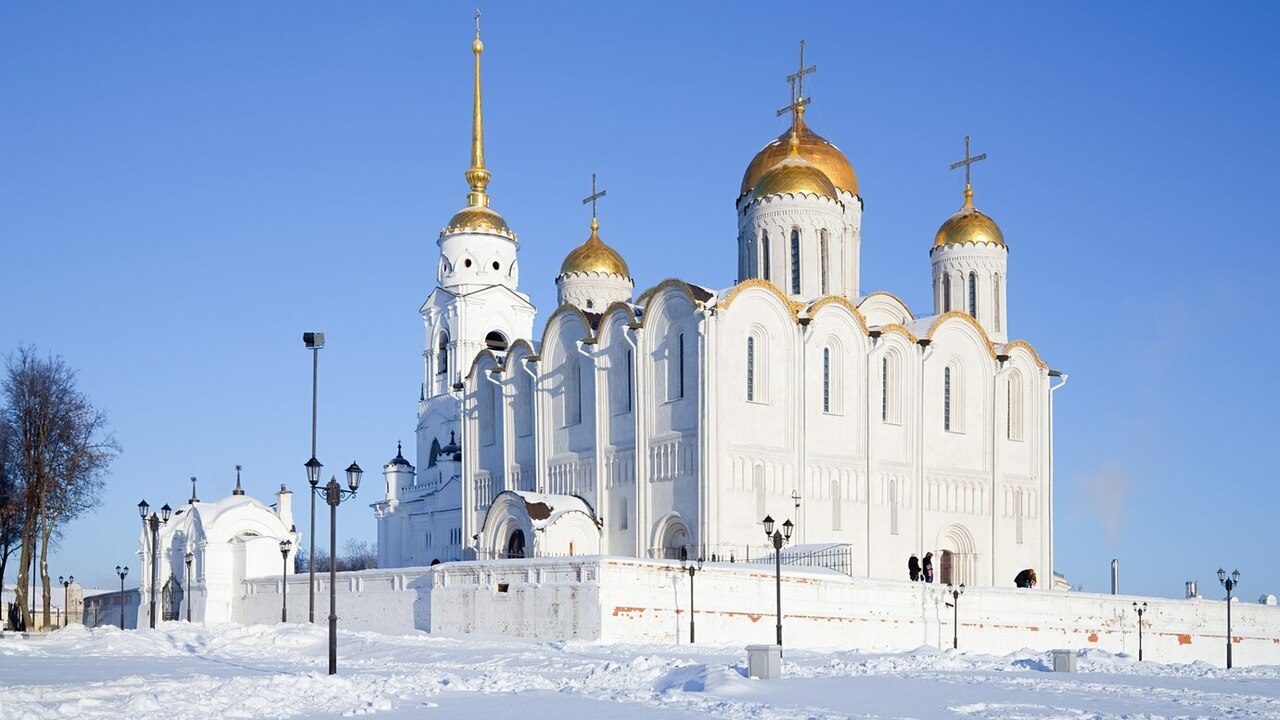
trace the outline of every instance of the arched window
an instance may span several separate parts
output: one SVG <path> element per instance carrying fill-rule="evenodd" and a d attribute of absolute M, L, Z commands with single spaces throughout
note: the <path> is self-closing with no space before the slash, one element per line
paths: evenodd
<path fill-rule="evenodd" d="M 756 401 L 755 384 L 755 338 L 750 336 L 747 338 L 746 359 L 746 391 L 747 401 L 752 402 Z"/>
<path fill-rule="evenodd" d="M 975 272 L 970 272 L 968 278 L 968 311 L 971 316 L 976 319 L 977 310 L 976 297 L 977 293 L 976 290 L 977 278 Z"/>
<path fill-rule="evenodd" d="M 800 294 L 800 275 L 801 271 L 800 262 L 800 238 L 798 230 L 794 229 L 791 231 L 790 242 L 791 268 L 791 294 Z"/>
<path fill-rule="evenodd" d="M 1023 402 L 1022 381 L 1019 373 L 1015 370 L 1010 373 L 1007 386 L 1006 433 L 1009 440 L 1019 441 L 1023 440 L 1023 433 L 1022 406 Z"/>
<path fill-rule="evenodd" d="M 667 353 L 666 364 L 666 401 L 672 401 L 683 399 L 685 390 L 685 333 L 679 333 L 670 343 Z"/>
<path fill-rule="evenodd" d="M 826 229 L 822 229 L 819 234 L 820 240 L 820 256 L 821 288 L 821 294 L 826 295 L 829 293 L 829 261 L 828 234 Z"/>
<path fill-rule="evenodd" d="M 770 247 L 770 240 L 767 231 L 763 231 L 761 237 L 761 244 L 760 251 L 762 259 L 761 265 L 763 270 L 762 275 L 763 279 L 767 280 L 771 280 Z"/>
<path fill-rule="evenodd" d="M 437 346 L 437 374 L 446 374 L 448 371 L 448 348 L 450 340 L 449 335 L 447 331 L 442 331 L 439 335 Z"/>
<path fill-rule="evenodd" d="M 993 327 L 996 332 L 1001 332 L 1001 279 L 998 274 L 993 276 L 993 302 L 994 314 Z"/>
<path fill-rule="evenodd" d="M 830 347 L 823 348 L 822 366 L 823 390 L 823 413 L 831 413 L 830 383 L 831 385 L 830 360 Z"/>
<path fill-rule="evenodd" d="M 516 436 L 521 437 L 526 437 L 532 434 L 534 407 L 535 400 L 533 379 L 522 370 L 517 369 L 517 375 L 521 378 L 518 382 L 518 389 L 514 404 L 516 408 L 514 417 Z"/>
<path fill-rule="evenodd" d="M 943 312 L 949 312 L 952 307 L 952 288 L 951 279 L 949 274 L 944 274 L 942 280 L 942 301 Z"/>
<path fill-rule="evenodd" d="M 887 352 L 882 361 L 882 420 L 888 423 L 897 424 L 901 423 L 899 409 L 899 385 L 901 381 L 900 377 L 899 358 L 895 352 Z"/>
<path fill-rule="evenodd" d="M 485 338 L 486 349 L 501 352 L 506 350 L 508 346 L 508 342 L 506 337 L 500 332 L 496 330 L 489 332 Z"/>
<path fill-rule="evenodd" d="M 951 431 L 951 385 L 952 371 L 950 367 L 944 368 L 944 395 L 943 402 L 944 430 Z"/>

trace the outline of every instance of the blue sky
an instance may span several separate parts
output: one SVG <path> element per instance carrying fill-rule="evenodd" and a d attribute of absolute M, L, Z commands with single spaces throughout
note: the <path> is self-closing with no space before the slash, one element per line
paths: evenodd
<path fill-rule="evenodd" d="M 807 83 L 810 125 L 845 150 L 859 176 L 865 206 L 862 286 L 893 291 L 924 315 L 930 304 L 928 248 L 937 226 L 959 207 L 963 180 L 946 166 L 962 156 L 965 134 L 991 159 L 974 167 L 975 203 L 1000 223 L 1009 246 L 1009 326 L 1071 379 L 1056 399 L 1056 567 L 1087 590 L 1107 591 L 1111 557 L 1121 559 L 1124 591 L 1178 597 L 1185 579 L 1216 595 L 1216 568 L 1240 568 L 1244 596 L 1280 592 L 1275 533 L 1276 348 L 1265 293 L 1275 287 L 1280 110 L 1277 8 L 1269 4 L 821 4 L 788 10 L 765 3 L 484 4 L 486 145 L 493 203 L 521 237 L 522 287 L 547 315 L 555 300 L 553 277 L 566 252 L 587 237 L 590 173 L 601 176 L 601 236 L 625 255 L 641 289 L 672 275 L 715 288 L 732 284 L 736 267 L 734 207 L 741 172 L 759 147 L 786 128 L 773 111 L 785 104 L 800 37 L 820 70 Z M 265 496 L 283 482 L 300 491 L 309 452 L 310 360 L 299 333 L 319 329 L 329 340 L 321 355 L 319 457 L 334 471 L 357 459 L 370 488 L 340 510 L 339 536 L 372 539 L 380 469 L 399 441 L 412 442 L 423 343 L 418 307 L 433 287 L 438 229 L 465 203 L 473 5 L 450 3 L 239 3 L 206 5 L 155 3 L 7 3 L 0 17 L 0 353 L 29 342 L 79 368 L 82 387 L 106 411 L 123 448 L 97 512 L 71 525 L 49 571 L 110 587 L 115 564 L 136 565 L 137 501 L 184 503 L 194 474 L 206 500 L 229 491 L 239 462 L 248 491 Z"/>

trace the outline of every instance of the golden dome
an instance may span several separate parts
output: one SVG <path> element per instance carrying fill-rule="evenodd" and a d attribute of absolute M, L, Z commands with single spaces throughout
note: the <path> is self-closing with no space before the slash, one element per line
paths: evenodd
<path fill-rule="evenodd" d="M 628 266 L 620 254 L 603 242 L 598 235 L 598 221 L 593 217 L 591 234 L 586 242 L 572 250 L 566 257 L 561 267 L 560 274 L 564 275 L 572 273 L 597 273 L 618 275 L 630 278 Z"/>
<path fill-rule="evenodd" d="M 823 172 L 834 186 L 855 195 L 859 192 L 856 174 L 844 154 L 835 146 L 809 129 L 803 120 L 803 107 L 794 115 L 793 128 L 799 138 L 799 155 Z M 789 129 L 758 152 L 749 165 L 743 177 L 740 194 L 745 194 L 757 185 L 762 176 L 789 155 L 789 140 L 793 129 Z"/>
<path fill-rule="evenodd" d="M 494 233 L 512 239 L 516 237 L 500 214 L 486 206 L 471 206 L 463 209 L 453 216 L 443 231 L 442 235 L 465 231 Z"/>
<path fill-rule="evenodd" d="M 988 216 L 977 210 L 972 201 L 973 193 L 972 188 L 966 185 L 965 196 L 965 203 L 961 210 L 950 217 L 940 228 L 935 236 L 934 247 L 947 245 L 972 243 L 1005 246 L 1003 235 L 996 223 Z"/>

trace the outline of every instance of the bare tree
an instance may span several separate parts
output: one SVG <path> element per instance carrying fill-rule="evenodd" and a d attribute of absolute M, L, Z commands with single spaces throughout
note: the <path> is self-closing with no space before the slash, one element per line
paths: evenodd
<path fill-rule="evenodd" d="M 93 506 L 100 494 L 107 468 L 119 450 L 108 429 L 105 417 L 76 386 L 75 372 L 58 356 L 38 357 L 33 346 L 22 346 L 7 358 L 6 369 L 0 388 L 5 403 L 0 412 L 9 427 L 9 474 L 15 486 L 21 486 L 22 518 L 19 577 L 16 597 L 28 626 L 32 626 L 27 591 L 30 570 L 38 554 L 43 593 L 43 622 L 47 627 L 51 618 L 51 591 L 47 565 L 48 550 L 57 539 L 64 523 L 80 515 Z"/>
<path fill-rule="evenodd" d="M 13 430 L 5 415 L 0 412 L 0 587 L 4 586 L 4 581 L 7 576 L 7 564 L 13 553 L 18 547 L 23 525 L 23 489 L 12 466 Z"/>
<path fill-rule="evenodd" d="M 377 555 L 375 546 L 367 541 L 350 538 L 344 543 L 342 556 L 338 560 L 337 569 L 341 571 L 346 570 L 358 570 L 373 569 L 377 567 Z"/>

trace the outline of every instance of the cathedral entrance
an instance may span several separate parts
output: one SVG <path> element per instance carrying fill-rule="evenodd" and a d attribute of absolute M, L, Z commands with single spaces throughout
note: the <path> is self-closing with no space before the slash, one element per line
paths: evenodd
<path fill-rule="evenodd" d="M 506 557 L 510 559 L 520 559 L 526 557 L 525 535 L 522 529 L 516 529 L 511 533 L 506 546 Z"/>
<path fill-rule="evenodd" d="M 941 553 L 940 566 L 940 583 L 946 585 L 953 585 L 954 554 L 949 550 L 943 550 Z"/>
<path fill-rule="evenodd" d="M 680 559 L 682 551 L 689 557 L 694 555 L 690 550 L 691 537 L 688 527 L 678 513 L 673 512 L 661 519 L 656 526 L 654 547 L 650 548 L 650 557 L 662 559 Z"/>
<path fill-rule="evenodd" d="M 172 574 L 162 589 L 162 601 L 161 606 L 162 620 L 167 621 L 180 619 L 180 612 L 184 594 L 182 587 Z"/>

